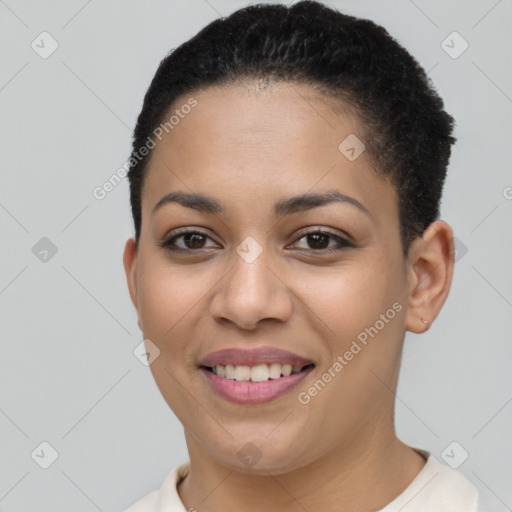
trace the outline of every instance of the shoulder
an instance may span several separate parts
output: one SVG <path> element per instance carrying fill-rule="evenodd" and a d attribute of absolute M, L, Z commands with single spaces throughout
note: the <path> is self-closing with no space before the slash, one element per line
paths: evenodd
<path fill-rule="evenodd" d="M 128 508 L 122 512 L 152 512 L 157 511 L 158 496 L 159 490 L 154 490 L 134 503 Z"/>
<path fill-rule="evenodd" d="M 478 494 L 477 490 L 474 486 L 461 472 L 443 464 L 432 455 L 430 455 L 427 462 L 430 466 L 431 484 L 430 489 L 426 488 L 427 494 L 431 496 L 443 506 L 445 510 L 454 511 L 464 510 L 478 512 L 477 501 L 478 503 Z"/>
<path fill-rule="evenodd" d="M 423 450 L 418 450 L 427 460 L 425 466 L 402 494 L 380 511 L 383 512 L 394 512 L 406 507 L 409 512 L 433 512 L 437 511 L 448 512 L 483 512 L 478 510 L 478 493 L 476 488 L 462 473 L 443 464 L 431 454 Z"/>
<path fill-rule="evenodd" d="M 179 497 L 177 490 L 177 484 L 187 473 L 189 469 L 189 463 L 187 462 L 178 465 L 172 468 L 165 478 L 160 488 L 152 491 L 134 503 L 128 508 L 122 512 L 185 512 L 185 509 Z"/>

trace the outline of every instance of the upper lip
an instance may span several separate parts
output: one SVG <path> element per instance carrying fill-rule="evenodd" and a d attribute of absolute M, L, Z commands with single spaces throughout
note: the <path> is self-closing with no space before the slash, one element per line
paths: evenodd
<path fill-rule="evenodd" d="M 261 364 L 267 364 L 278 363 L 283 365 L 288 364 L 295 366 L 306 366 L 313 363 L 313 361 L 288 351 L 267 346 L 250 349 L 244 348 L 230 348 L 217 351 L 208 354 L 199 362 L 199 366 L 212 367 L 225 364 L 253 366 Z"/>

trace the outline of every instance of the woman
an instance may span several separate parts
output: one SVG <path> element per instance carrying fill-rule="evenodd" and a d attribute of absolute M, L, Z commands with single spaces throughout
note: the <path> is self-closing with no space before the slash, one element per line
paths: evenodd
<path fill-rule="evenodd" d="M 173 468 L 161 487 L 129 507 L 129 512 L 198 510 L 415 511 L 477 511 L 477 490 L 458 472 L 442 464 L 426 451 L 408 446 L 397 438 L 394 427 L 394 400 L 405 332 L 424 333 L 435 319 L 449 294 L 454 264 L 453 229 L 439 218 L 439 205 L 451 150 L 453 121 L 419 65 L 381 26 L 337 12 L 316 2 L 300 2 L 292 6 L 262 5 L 248 7 L 212 23 L 163 59 L 147 92 L 135 130 L 129 176 L 135 237 L 126 242 L 124 264 L 130 293 L 144 337 L 150 368 L 162 395 L 183 425 L 191 462 Z"/>

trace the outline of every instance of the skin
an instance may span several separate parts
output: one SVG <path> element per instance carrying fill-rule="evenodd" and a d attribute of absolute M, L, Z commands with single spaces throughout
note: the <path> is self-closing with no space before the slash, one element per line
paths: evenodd
<path fill-rule="evenodd" d="M 391 184 L 374 171 L 367 151 L 351 162 L 337 148 L 350 133 L 364 141 L 364 132 L 351 109 L 319 95 L 307 85 L 275 83 L 261 90 L 256 82 L 209 88 L 193 95 L 199 104 L 154 147 L 142 193 L 142 228 L 138 248 L 133 238 L 126 241 L 124 263 L 129 290 L 143 335 L 161 350 L 150 368 L 162 395 L 183 425 L 190 457 L 190 472 L 177 488 L 185 507 L 201 511 L 277 510 L 372 511 L 383 507 L 401 493 L 424 467 L 423 457 L 396 437 L 393 418 L 394 399 L 405 332 L 423 333 L 438 314 L 448 295 L 453 272 L 453 232 L 445 221 L 436 221 L 412 244 L 407 259 L 403 257 L 399 234 L 397 193 Z M 316 368 L 293 390 L 271 402 L 254 405 L 233 404 L 215 394 L 198 368 L 198 361 L 210 352 L 231 347 L 257 347 L 271 345 L 313 360 Z M 306 406 L 299 402 L 298 393 L 311 387 L 367 326 L 372 326 L 397 301 L 403 308 Z M 272 211 L 275 202 L 291 196 L 335 189 L 363 203 L 369 214 L 347 203 L 334 203 L 277 218 Z M 203 193 L 224 203 L 223 214 L 199 212 L 173 202 L 152 213 L 153 208 L 166 193 L 177 191 Z M 189 249 L 178 255 L 158 245 L 184 227 L 196 227 L 208 235 L 186 243 L 184 236 L 174 241 L 178 247 Z M 250 235 L 263 251 L 250 265 L 235 250 Z M 351 241 L 356 246 L 326 253 L 339 244 L 329 236 L 316 240 L 303 235 L 318 228 Z M 254 444 L 262 458 L 250 468 L 236 454 L 247 443 Z M 187 95 L 172 108 L 186 103 Z"/>

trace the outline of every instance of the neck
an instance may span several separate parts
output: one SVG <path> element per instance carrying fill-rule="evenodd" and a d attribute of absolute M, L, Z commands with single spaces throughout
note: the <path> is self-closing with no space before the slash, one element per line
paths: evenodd
<path fill-rule="evenodd" d="M 397 439 L 393 427 L 358 434 L 357 439 L 351 438 L 349 443 L 342 443 L 310 464 L 284 474 L 274 475 L 270 473 L 255 475 L 239 472 L 208 457 L 204 450 L 187 435 L 187 441 L 190 457 L 190 471 L 178 487 L 180 498 L 188 510 L 192 508 L 204 512 L 216 511 L 233 512 L 243 510 L 261 510 L 281 512 L 304 510 L 321 510 L 331 512 L 347 509 L 356 512 L 378 511 L 403 492 L 425 465 L 425 458 Z"/>

